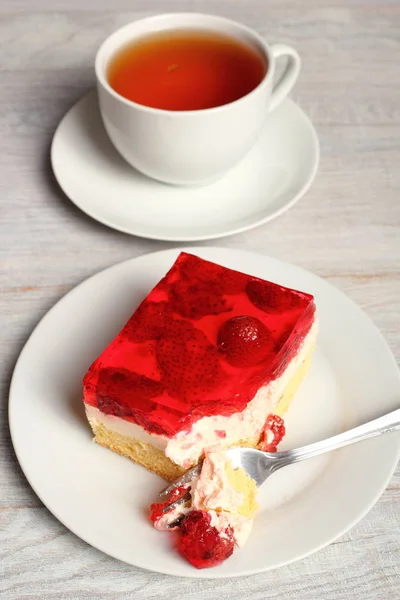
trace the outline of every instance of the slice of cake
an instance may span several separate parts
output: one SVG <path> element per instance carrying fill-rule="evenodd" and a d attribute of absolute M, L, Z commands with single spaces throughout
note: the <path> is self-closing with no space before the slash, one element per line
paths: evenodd
<path fill-rule="evenodd" d="M 133 460 L 169 480 L 173 480 L 202 457 L 205 448 L 219 444 L 226 447 L 237 445 L 254 447 L 261 444 L 264 449 L 274 449 L 284 433 L 284 425 L 281 419 L 307 370 L 316 339 L 317 327 L 313 297 L 215 264 L 182 252 L 171 269 L 143 301 L 122 330 L 90 367 L 84 379 L 84 399 L 87 417 L 98 443 Z"/>
<path fill-rule="evenodd" d="M 243 469 L 234 469 L 221 445 L 206 449 L 201 472 L 188 486 L 175 491 L 172 499 L 189 496 L 188 500 L 169 509 L 168 501 L 164 503 L 152 504 L 150 518 L 156 528 L 163 531 L 175 531 L 179 532 L 178 547 L 181 554 L 193 565 L 198 568 L 206 568 L 218 565 L 231 556 L 235 546 L 243 547 L 252 529 L 254 515 L 258 507 L 255 499 L 257 491 L 255 481 L 248 476 Z"/>

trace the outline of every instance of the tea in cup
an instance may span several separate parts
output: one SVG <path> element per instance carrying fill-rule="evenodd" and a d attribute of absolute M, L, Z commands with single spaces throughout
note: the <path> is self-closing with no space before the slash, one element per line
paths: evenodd
<path fill-rule="evenodd" d="M 97 53 L 95 66 L 100 110 L 106 131 L 115 147 L 128 163 L 149 177 L 174 185 L 203 185 L 218 179 L 237 164 L 253 146 L 269 113 L 277 107 L 291 90 L 299 74 L 300 58 L 293 48 L 280 44 L 269 46 L 258 33 L 243 25 L 218 16 L 189 13 L 156 16 L 133 22 L 113 33 L 102 45 Z M 288 56 L 287 65 L 279 81 L 274 84 L 276 61 L 281 56 Z"/>

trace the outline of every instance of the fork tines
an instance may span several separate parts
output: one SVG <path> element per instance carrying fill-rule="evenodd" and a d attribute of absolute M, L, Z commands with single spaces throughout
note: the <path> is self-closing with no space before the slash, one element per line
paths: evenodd
<path fill-rule="evenodd" d="M 174 481 L 170 484 L 157 495 L 160 497 L 165 497 L 177 488 L 189 484 L 192 480 L 192 479 L 200 474 L 202 466 L 202 461 L 187 471 L 180 477 Z"/>

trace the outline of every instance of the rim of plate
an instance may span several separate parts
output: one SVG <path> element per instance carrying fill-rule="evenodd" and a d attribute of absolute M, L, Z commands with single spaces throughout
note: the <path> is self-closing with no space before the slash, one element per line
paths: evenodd
<path fill-rule="evenodd" d="M 77 106 L 91 95 L 93 96 L 95 91 L 91 90 L 70 108 L 60 121 L 53 136 L 50 151 L 50 159 L 53 172 L 59 186 L 62 191 L 71 202 L 90 217 L 108 227 L 126 234 L 141 238 L 161 241 L 176 242 L 195 242 L 218 239 L 248 231 L 272 221 L 289 210 L 304 196 L 311 186 L 317 174 L 320 160 L 320 145 L 318 136 L 311 120 L 297 103 L 287 97 L 281 105 L 288 103 L 303 121 L 309 130 L 313 141 L 315 155 L 312 168 L 309 173 L 307 179 L 303 185 L 289 202 L 264 217 L 249 224 L 232 228 L 224 232 L 205 235 L 180 236 L 168 235 L 159 235 L 141 231 L 140 227 L 136 230 L 113 223 L 112 219 L 100 215 L 94 210 L 78 199 L 72 198 L 61 183 L 62 177 L 58 176 L 62 168 L 59 164 L 57 156 L 57 145 L 63 123 Z M 190 186 L 187 191 L 190 193 Z"/>
<path fill-rule="evenodd" d="M 25 353 L 29 350 L 29 343 L 47 316 L 58 308 L 67 298 L 76 293 L 91 280 L 115 268 L 150 256 L 154 256 L 179 253 L 183 251 L 197 253 L 201 256 L 204 251 L 217 252 L 221 250 L 251 256 L 261 257 L 291 267 L 304 274 L 311 275 L 329 290 L 343 297 L 361 317 L 378 335 L 386 354 L 397 374 L 400 388 L 400 370 L 390 348 L 381 332 L 368 315 L 350 298 L 335 286 L 307 269 L 279 259 L 269 254 L 265 255 L 251 251 L 225 247 L 192 247 L 175 248 L 147 253 L 120 262 L 101 270 L 90 276 L 75 286 L 60 298 L 47 312 L 37 324 L 29 336 L 15 364 L 9 391 L 9 402 L 8 406 L 9 426 L 13 447 L 21 469 L 30 486 L 49 512 L 71 532 L 87 544 L 109 556 L 127 564 L 149 571 L 177 577 L 200 579 L 224 579 L 252 575 L 273 570 L 296 562 L 313 554 L 326 547 L 346 533 L 365 517 L 379 499 L 384 492 L 393 475 L 400 457 L 400 439 L 383 483 L 376 491 L 368 502 L 358 514 L 335 534 L 325 541 L 308 551 L 304 552 L 289 560 L 284 560 L 278 564 L 262 568 L 249 569 L 244 573 L 213 573 L 213 569 L 194 570 L 193 574 L 178 574 L 174 569 L 162 568 L 155 570 L 135 559 L 135 563 L 130 562 L 113 551 L 112 553 L 101 543 L 92 543 L 89 536 L 82 535 L 67 524 L 57 509 L 49 508 L 44 498 L 38 490 L 26 471 L 24 461 L 14 427 L 17 417 L 13 416 L 12 403 L 13 388 L 18 374 L 19 365 L 23 361 Z M 213 259 L 207 256 L 208 261 Z"/>

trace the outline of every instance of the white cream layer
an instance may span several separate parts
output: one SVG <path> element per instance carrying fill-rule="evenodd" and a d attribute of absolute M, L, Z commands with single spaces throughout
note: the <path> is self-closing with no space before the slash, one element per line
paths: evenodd
<path fill-rule="evenodd" d="M 171 524 L 175 522 L 178 518 L 187 514 L 191 511 L 191 507 L 177 505 L 175 508 L 163 514 L 158 520 L 154 522 L 154 527 L 161 531 L 170 531 L 178 527 L 171 527 Z"/>
<path fill-rule="evenodd" d="M 233 531 L 236 544 L 240 547 L 244 545 L 250 534 L 254 519 L 239 514 L 238 510 L 243 503 L 244 494 L 234 489 L 228 479 L 226 472 L 227 455 L 220 445 L 209 449 L 205 454 L 202 470 L 199 477 L 193 479 L 190 490 L 191 502 L 190 506 L 177 505 L 173 510 L 167 512 L 154 523 L 155 528 L 162 531 L 171 531 L 171 526 L 179 517 L 187 515 L 192 510 L 208 511 L 211 518 L 211 525 L 217 529 L 222 537 L 226 537 L 225 530 L 230 527 Z"/>
<path fill-rule="evenodd" d="M 102 424 L 110 430 L 125 436 L 131 437 L 137 440 L 149 443 L 165 452 L 166 456 L 185 469 L 197 462 L 203 452 L 204 448 L 215 445 L 229 446 L 240 440 L 259 436 L 269 413 L 273 412 L 286 387 L 303 361 L 305 360 L 315 344 L 318 326 L 317 318 L 313 324 L 296 355 L 289 364 L 281 376 L 261 388 L 243 411 L 227 416 L 212 416 L 204 417 L 194 423 L 190 431 L 179 432 L 172 438 L 163 435 L 151 434 L 139 425 L 115 416 L 105 414 L 95 407 L 85 404 L 87 418 L 92 426 Z M 221 432 L 225 432 L 225 437 L 221 437 Z"/>

